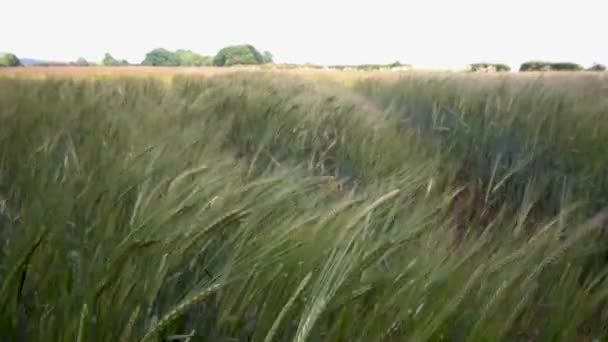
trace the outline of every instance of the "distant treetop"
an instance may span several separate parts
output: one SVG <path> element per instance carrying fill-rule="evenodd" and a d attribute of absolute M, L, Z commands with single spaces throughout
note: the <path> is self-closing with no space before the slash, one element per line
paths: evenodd
<path fill-rule="evenodd" d="M 580 65 L 575 63 L 569 62 L 560 62 L 556 63 L 543 61 L 530 61 L 522 64 L 519 71 L 523 72 L 530 71 L 579 71 L 585 69 Z"/>
<path fill-rule="evenodd" d="M 13 67 L 20 66 L 22 65 L 19 59 L 15 54 L 9 53 L 5 53 L 0 55 L 0 67 Z"/>
<path fill-rule="evenodd" d="M 470 65 L 471 69 L 471 71 L 478 72 L 492 72 L 490 71 L 499 72 L 507 72 L 511 71 L 511 69 L 508 65 L 500 63 L 475 63 Z"/>
<path fill-rule="evenodd" d="M 176 54 L 166 49 L 162 48 L 157 48 L 147 53 L 142 63 L 143 65 L 152 66 L 179 66 L 179 60 Z"/>
<path fill-rule="evenodd" d="M 75 65 L 80 66 L 89 66 L 90 64 L 85 58 L 81 57 L 79 57 L 75 63 Z"/>
<path fill-rule="evenodd" d="M 174 52 L 163 48 L 158 48 L 148 52 L 142 64 L 150 66 L 207 66 L 212 64 L 212 57 L 201 55 L 190 50 L 178 50 Z"/>
<path fill-rule="evenodd" d="M 586 70 L 591 71 L 602 71 L 602 72 L 607 70 L 606 66 L 605 66 L 601 64 L 596 63 L 588 69 Z"/>
<path fill-rule="evenodd" d="M 225 47 L 218 52 L 214 59 L 213 65 L 217 66 L 247 65 L 261 64 L 265 64 L 265 58 L 254 46 L 247 44 L 245 45 L 237 45 Z"/>
<path fill-rule="evenodd" d="M 584 70 L 584 68 L 580 65 L 576 63 L 568 62 L 560 62 L 558 63 L 552 63 L 551 66 L 551 70 L 560 71 L 577 71 Z"/>
<path fill-rule="evenodd" d="M 125 60 L 118 60 L 108 53 L 105 53 L 104 57 L 102 61 L 102 65 L 105 66 L 121 66 L 130 64 Z"/>
<path fill-rule="evenodd" d="M 263 54 L 263 59 L 265 64 L 273 63 L 273 59 L 274 57 L 271 52 L 268 51 L 264 51 Z"/>
<path fill-rule="evenodd" d="M 212 65 L 213 57 L 209 56 L 204 56 L 200 54 L 194 52 L 190 50 L 177 50 L 175 53 L 177 57 L 180 66 L 208 66 Z"/>

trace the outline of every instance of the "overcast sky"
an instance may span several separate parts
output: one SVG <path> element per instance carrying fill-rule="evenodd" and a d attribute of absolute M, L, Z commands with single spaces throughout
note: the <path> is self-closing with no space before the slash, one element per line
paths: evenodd
<path fill-rule="evenodd" d="M 223 46 L 249 42 L 259 49 L 272 51 L 277 62 L 309 62 L 327 64 L 389 63 L 396 60 L 422 66 L 455 68 L 478 61 L 503 62 L 515 66 L 527 60 L 573 61 L 587 66 L 595 62 L 608 64 L 608 0 L 425 0 L 391 1 L 387 0 L 361 1 L 310 0 L 304 1 L 272 0 L 169 0 L 162 1 L 108 0 L 0 0 L 0 51 L 13 52 L 19 56 L 62 61 L 75 60 L 81 56 L 91 60 L 100 60 L 105 52 L 111 52 L 115 57 L 139 63 L 147 51 L 157 47 L 190 49 L 205 54 L 213 55 Z"/>

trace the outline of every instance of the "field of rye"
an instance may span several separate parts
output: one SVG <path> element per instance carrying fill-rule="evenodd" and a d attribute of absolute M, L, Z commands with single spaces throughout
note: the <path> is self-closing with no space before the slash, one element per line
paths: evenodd
<path fill-rule="evenodd" d="M 486 75 L 459 73 L 355 73 L 320 71 L 214 71 L 129 68 L 43 69 L 4 69 L 0 74 L 0 341 L 567 341 L 605 341 L 608 334 L 608 77 L 600 73 L 567 73 Z"/>

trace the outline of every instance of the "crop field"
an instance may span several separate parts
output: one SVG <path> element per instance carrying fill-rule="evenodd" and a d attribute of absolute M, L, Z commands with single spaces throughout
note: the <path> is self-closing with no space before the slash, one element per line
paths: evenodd
<path fill-rule="evenodd" d="M 348 72 L 317 70 L 261 70 L 230 68 L 72 68 L 5 68 L 0 75 L 0 341 L 607 341 L 608 333 L 608 75 L 600 72 L 500 74 L 408 72 Z"/>

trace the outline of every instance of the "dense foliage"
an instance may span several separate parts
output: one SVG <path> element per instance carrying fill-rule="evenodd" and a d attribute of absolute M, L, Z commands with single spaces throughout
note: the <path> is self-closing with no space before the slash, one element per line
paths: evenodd
<path fill-rule="evenodd" d="M 602 341 L 608 339 L 608 284 L 604 234 L 608 213 L 608 146 L 602 142 L 608 134 L 608 77 L 591 73 L 555 74 L 537 78 L 506 74 L 498 77 L 427 75 L 359 79 L 350 89 L 331 81 L 306 80 L 274 72 L 201 77 L 183 76 L 162 80 L 123 77 L 81 80 L 0 78 L 0 303 L 0 336 L 11 341 L 173 341 L 186 339 L 216 341 Z"/>
<path fill-rule="evenodd" d="M 499 63 L 475 63 L 470 65 L 472 71 L 476 72 L 483 71 L 507 72 L 511 71 L 511 69 L 508 65 Z"/>
<path fill-rule="evenodd" d="M 580 71 L 585 69 L 580 65 L 575 63 L 567 62 L 560 62 L 558 63 L 552 63 L 551 66 L 551 70 L 560 71 Z"/>
<path fill-rule="evenodd" d="M 74 64 L 78 66 L 89 66 L 90 64 L 85 58 L 81 57 L 77 59 L 77 60 Z"/>
<path fill-rule="evenodd" d="M 269 63 L 273 63 L 274 58 L 272 53 L 268 51 L 264 51 L 263 54 L 263 63 L 267 64 Z"/>
<path fill-rule="evenodd" d="M 163 48 L 158 48 L 149 52 L 142 63 L 142 65 L 155 66 L 186 66 L 191 67 L 204 66 L 208 66 L 212 65 L 213 59 L 212 57 L 201 55 L 190 50 L 178 50 L 174 52 Z"/>
<path fill-rule="evenodd" d="M 265 58 L 256 48 L 251 45 L 245 44 L 247 45 L 237 45 L 225 47 L 218 52 L 214 59 L 213 64 L 216 66 L 249 65 L 261 64 L 265 63 Z"/>
<path fill-rule="evenodd" d="M 180 66 L 180 61 L 176 53 L 170 51 L 163 48 L 157 48 L 147 53 L 144 60 L 143 59 L 142 65 L 157 66 Z"/>
<path fill-rule="evenodd" d="M 176 54 L 180 66 L 211 66 L 213 63 L 213 57 L 200 55 L 190 50 L 177 50 L 175 54 Z"/>
<path fill-rule="evenodd" d="M 11 53 L 0 54 L 0 67 L 12 67 L 21 66 L 21 62 L 17 56 Z"/>
<path fill-rule="evenodd" d="M 548 71 L 552 68 L 550 67 L 551 63 L 550 62 L 534 61 L 529 61 L 531 62 L 526 62 L 521 64 L 519 71 L 523 72 L 526 71 Z"/>
<path fill-rule="evenodd" d="M 115 58 L 110 54 L 109 53 L 105 53 L 102 63 L 103 66 L 124 66 L 129 65 L 128 61 L 124 60 L 119 60 Z"/>
<path fill-rule="evenodd" d="M 520 71 L 580 71 L 585 69 L 578 64 L 569 62 L 560 62 L 556 63 L 548 62 L 537 61 L 528 62 L 524 63 L 520 66 Z"/>
<path fill-rule="evenodd" d="M 596 63 L 587 70 L 592 71 L 600 71 L 602 72 L 607 70 L 605 65 L 600 64 Z"/>

